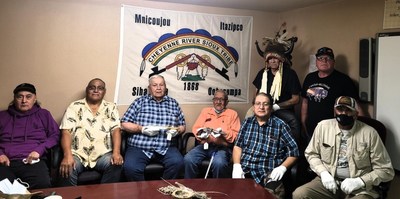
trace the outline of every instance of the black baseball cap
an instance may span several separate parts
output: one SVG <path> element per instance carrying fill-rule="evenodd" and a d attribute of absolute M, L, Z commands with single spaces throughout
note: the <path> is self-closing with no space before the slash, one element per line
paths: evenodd
<path fill-rule="evenodd" d="M 324 55 L 325 55 L 329 56 L 333 61 L 334 59 L 334 54 L 332 49 L 328 47 L 323 47 L 319 49 L 318 49 L 317 53 L 314 55 L 317 57 Z"/>
<path fill-rule="evenodd" d="M 14 92 L 13 90 L 14 95 L 21 91 L 26 91 L 30 92 L 34 94 L 36 94 L 36 88 L 34 87 L 35 86 L 29 83 L 23 83 L 19 85 L 14 89 Z"/>

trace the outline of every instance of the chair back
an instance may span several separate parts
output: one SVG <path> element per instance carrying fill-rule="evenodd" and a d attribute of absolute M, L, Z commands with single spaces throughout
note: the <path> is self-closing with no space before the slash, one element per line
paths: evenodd
<path fill-rule="evenodd" d="M 358 116 L 358 120 L 374 128 L 378 133 L 383 143 L 385 144 L 386 136 L 387 131 L 385 125 L 381 122 L 375 119 L 363 116 Z M 378 187 L 379 199 L 383 199 L 387 198 L 388 192 L 390 187 L 391 181 L 387 182 L 381 182 Z"/>
<path fill-rule="evenodd" d="M 357 120 L 358 120 L 374 128 L 378 133 L 383 143 L 385 143 L 386 139 L 387 130 L 386 129 L 385 125 L 379 121 L 375 119 L 368 117 L 362 116 L 358 116 Z"/>
<path fill-rule="evenodd" d="M 51 167 L 56 178 L 57 178 L 54 183 L 58 186 L 67 186 L 57 181 L 61 179 L 61 176 L 58 175 L 60 165 L 62 160 L 63 160 L 64 154 L 60 143 L 51 149 Z M 97 184 L 101 182 L 102 174 L 99 172 L 95 170 L 88 170 L 79 174 L 78 179 L 78 185 Z M 126 147 L 126 140 L 125 136 L 126 132 L 122 131 L 121 132 L 121 147 L 120 151 L 122 156 L 124 156 Z"/>

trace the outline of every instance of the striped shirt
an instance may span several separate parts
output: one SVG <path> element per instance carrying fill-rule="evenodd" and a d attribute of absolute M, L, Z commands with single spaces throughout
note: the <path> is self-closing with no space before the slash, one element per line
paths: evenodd
<path fill-rule="evenodd" d="M 280 119 L 275 116 L 271 115 L 267 122 L 261 126 L 258 123 L 255 116 L 248 118 L 243 122 L 237 138 L 236 145 L 242 149 L 241 159 L 241 163 L 244 173 L 250 173 L 257 183 L 261 183 L 269 174 L 274 168 L 282 164 L 283 161 L 288 157 L 295 157 L 299 156 L 298 146 L 290 133 L 290 127 Z"/>
<path fill-rule="evenodd" d="M 180 126 L 185 125 L 185 121 L 184 116 L 178 103 L 176 100 L 168 96 L 164 96 L 162 100 L 158 102 L 151 95 L 147 95 L 136 99 L 130 106 L 122 118 L 120 122 L 129 122 L 144 126 L 179 127 Z M 155 152 L 164 156 L 172 142 L 167 140 L 166 130 L 161 130 L 159 134 L 153 137 L 148 136 L 140 133 L 136 134 L 130 134 L 128 138 L 128 147 L 135 147 L 140 148 L 150 159 Z"/>

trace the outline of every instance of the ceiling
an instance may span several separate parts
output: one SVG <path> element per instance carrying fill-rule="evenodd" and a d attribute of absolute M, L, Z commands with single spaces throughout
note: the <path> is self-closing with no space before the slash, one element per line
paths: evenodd
<path fill-rule="evenodd" d="M 327 2 L 341 1 L 339 0 L 149 0 L 151 1 L 166 2 L 184 4 L 188 4 L 205 6 L 216 7 L 230 8 L 239 9 L 254 10 L 272 12 L 282 12 L 310 6 L 318 4 L 329 3 Z"/>

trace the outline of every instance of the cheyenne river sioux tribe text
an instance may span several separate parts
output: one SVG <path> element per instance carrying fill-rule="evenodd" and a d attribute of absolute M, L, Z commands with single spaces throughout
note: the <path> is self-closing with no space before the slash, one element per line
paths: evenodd
<path fill-rule="evenodd" d="M 234 61 L 224 49 L 218 44 L 211 40 L 204 38 L 180 38 L 182 39 L 172 41 L 167 43 L 156 50 L 153 53 L 148 59 L 149 62 L 154 62 L 158 56 L 172 48 L 174 48 L 180 45 L 192 44 L 196 44 L 204 46 L 214 51 L 219 53 L 225 60 L 228 65 L 232 64 Z M 135 23 L 139 23 L 144 24 L 157 26 L 161 27 L 166 26 L 171 26 L 171 19 L 160 17 L 152 17 L 147 15 L 135 14 Z M 239 24 L 224 22 L 220 22 L 220 30 L 231 31 L 233 32 L 238 31 L 243 31 L 243 25 Z M 195 91 L 199 89 L 199 82 L 183 82 L 183 90 L 188 91 Z M 148 89 L 141 87 L 132 87 L 132 96 L 139 96 L 148 94 Z M 231 89 L 227 88 L 222 90 L 226 91 L 228 95 L 235 96 L 241 95 L 241 89 Z M 212 96 L 218 88 L 216 87 L 209 87 L 207 91 L 208 95 Z"/>

